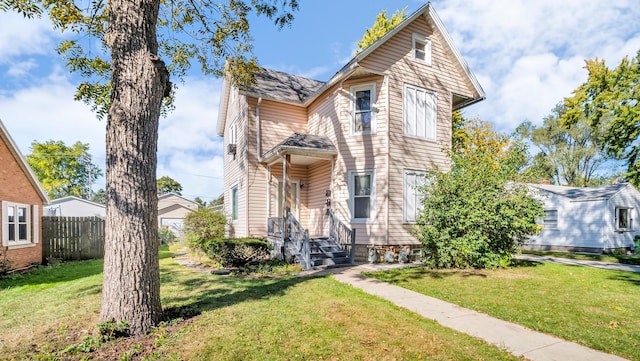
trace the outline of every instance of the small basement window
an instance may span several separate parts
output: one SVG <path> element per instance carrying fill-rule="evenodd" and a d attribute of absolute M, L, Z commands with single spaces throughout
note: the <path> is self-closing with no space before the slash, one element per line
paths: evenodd
<path fill-rule="evenodd" d="M 557 209 L 547 209 L 549 210 L 545 210 L 545 216 L 543 220 L 543 229 L 557 229 L 558 225 L 558 213 Z"/>

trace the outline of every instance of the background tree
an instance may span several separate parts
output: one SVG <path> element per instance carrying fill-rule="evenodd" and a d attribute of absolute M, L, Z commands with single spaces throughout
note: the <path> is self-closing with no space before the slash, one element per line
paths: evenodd
<path fill-rule="evenodd" d="M 183 188 L 180 183 L 171 178 L 167 176 L 163 176 L 157 180 L 157 189 L 158 195 L 167 194 L 172 192 L 180 195 Z"/>
<path fill-rule="evenodd" d="M 106 193 L 104 189 L 105 188 L 100 188 L 99 190 L 94 193 L 91 199 L 93 202 L 101 204 L 106 204 Z"/>
<path fill-rule="evenodd" d="M 526 241 L 529 236 L 537 233 L 539 229 L 536 220 L 544 215 L 541 203 L 531 197 L 525 184 L 510 181 L 518 178 L 518 172 L 526 161 L 526 148 L 521 142 L 513 141 L 507 136 L 496 133 L 490 124 L 479 120 L 472 120 L 464 127 L 467 141 L 460 143 L 456 152 L 448 151 L 451 161 L 451 171 L 427 170 L 427 184 L 421 189 L 425 196 L 422 202 L 423 208 L 418 219 L 415 232 L 422 245 L 423 259 L 429 266 L 439 268 L 492 268 L 509 266 L 513 252 Z"/>
<path fill-rule="evenodd" d="M 626 178 L 637 187 L 640 186 L 640 120 L 640 109 L 638 105 L 640 101 L 640 50 L 634 58 L 625 57 L 616 68 L 610 69 L 606 66 L 604 59 L 587 60 L 585 68 L 589 71 L 587 81 L 582 84 L 574 91 L 572 96 L 565 99 L 564 105 L 567 109 L 561 120 L 563 124 L 572 125 L 579 123 L 583 117 L 593 128 L 603 128 L 603 140 L 601 148 L 616 159 L 625 159 L 627 166 Z"/>
<path fill-rule="evenodd" d="M 542 125 L 536 127 L 529 121 L 522 123 L 516 131 L 525 139 L 529 141 L 540 150 L 533 158 L 537 162 L 532 165 L 539 170 L 551 170 L 550 175 L 555 184 L 582 187 L 596 184 L 602 178 L 594 178 L 599 170 L 610 158 L 602 150 L 604 128 L 600 124 L 591 125 L 584 116 L 579 117 L 575 122 L 569 125 L 562 124 L 566 110 L 563 104 L 558 104 L 544 120 Z"/>
<path fill-rule="evenodd" d="M 389 18 L 387 18 L 387 11 L 383 10 L 377 15 L 376 20 L 371 28 L 367 29 L 362 39 L 357 42 L 358 48 L 354 53 L 357 54 L 378 40 L 404 20 L 406 8 L 398 10 Z"/>
<path fill-rule="evenodd" d="M 33 141 L 30 148 L 31 153 L 25 157 L 28 163 L 50 198 L 54 199 L 69 196 L 74 196 L 85 199 L 91 199 L 92 193 L 91 186 L 102 174 L 101 168 L 92 163 L 88 143 L 75 142 L 72 146 L 68 146 L 62 141 L 49 140 L 44 143 Z"/>
<path fill-rule="evenodd" d="M 98 115 L 107 115 L 106 134 L 106 210 L 104 275 L 100 321 L 126 321 L 131 335 L 143 335 L 161 319 L 160 286 L 157 225 L 157 188 L 156 179 L 158 123 L 164 105 L 169 105 L 173 86 L 170 80 L 170 73 L 179 78 L 190 68 L 192 59 L 198 61 L 204 73 L 225 74 L 237 85 L 252 84 L 258 65 L 252 53 L 249 19 L 251 13 L 268 17 L 280 28 L 293 20 L 292 12 L 298 9 L 297 0 L 237 0 L 219 3 L 209 0 L 194 2 L 187 0 L 119 0 L 83 2 L 70 0 L 0 0 L 0 10 L 14 9 L 28 17 L 39 16 L 46 13 L 57 28 L 77 33 L 80 40 L 66 40 L 58 49 L 66 58 L 70 70 L 84 76 L 86 80 L 78 88 L 76 98 L 92 105 Z"/>

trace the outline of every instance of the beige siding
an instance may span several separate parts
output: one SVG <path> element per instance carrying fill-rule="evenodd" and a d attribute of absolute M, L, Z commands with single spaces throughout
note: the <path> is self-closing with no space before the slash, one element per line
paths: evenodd
<path fill-rule="evenodd" d="M 248 237 L 246 208 L 247 190 L 247 175 L 246 171 L 247 167 L 247 136 L 246 132 L 247 126 L 247 110 L 246 97 L 237 95 L 231 98 L 235 100 L 230 104 L 228 112 L 224 134 L 224 187 L 225 191 L 224 196 L 224 211 L 227 218 L 231 223 L 230 228 L 229 236 L 236 237 Z M 230 129 L 235 123 L 237 141 L 236 145 L 237 149 L 235 156 L 227 153 L 227 145 L 230 144 Z M 238 219 L 231 222 L 232 211 L 232 188 L 238 187 Z M 234 88 L 230 90 L 237 93 L 237 89 Z"/>
<path fill-rule="evenodd" d="M 307 112 L 306 108 L 298 107 L 266 100 L 261 102 L 259 110 L 260 112 L 261 134 L 261 153 L 263 154 L 267 152 L 291 135 L 296 132 L 303 133 L 307 133 Z M 255 135 L 255 122 L 251 131 Z M 256 139 L 254 135 L 252 142 Z"/>

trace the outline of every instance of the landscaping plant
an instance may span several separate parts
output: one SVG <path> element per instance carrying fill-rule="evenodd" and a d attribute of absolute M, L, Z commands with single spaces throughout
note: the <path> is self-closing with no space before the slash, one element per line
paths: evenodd
<path fill-rule="evenodd" d="M 422 202 L 423 207 L 417 222 L 415 233 L 422 245 L 423 260 L 428 266 L 436 268 L 495 268 L 508 266 L 511 262 L 512 254 L 531 236 L 540 231 L 536 221 L 544 215 L 541 203 L 531 197 L 525 184 L 513 182 L 517 178 L 518 170 L 524 165 L 526 149 L 523 144 L 511 141 L 507 136 L 496 134 L 488 123 L 477 120 L 466 123 L 458 139 L 454 139 L 454 149 L 446 152 L 451 159 L 451 167 L 449 171 L 435 170 L 427 171 L 427 183 L 420 188 L 424 195 Z"/>

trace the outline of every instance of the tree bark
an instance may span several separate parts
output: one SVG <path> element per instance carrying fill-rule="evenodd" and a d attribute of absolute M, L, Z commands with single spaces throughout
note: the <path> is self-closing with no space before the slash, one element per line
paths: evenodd
<path fill-rule="evenodd" d="M 130 335 L 141 336 L 151 329 L 162 317 L 158 250 L 156 173 L 158 125 L 162 101 L 170 86 L 168 73 L 163 63 L 157 56 L 156 24 L 158 16 L 159 0 L 110 0 L 108 4 L 109 24 L 105 39 L 111 50 L 112 87 L 111 102 L 107 123 L 106 150 L 106 191 L 107 195 L 106 216 L 104 275 L 100 321 L 124 321 L 128 323 Z"/>

